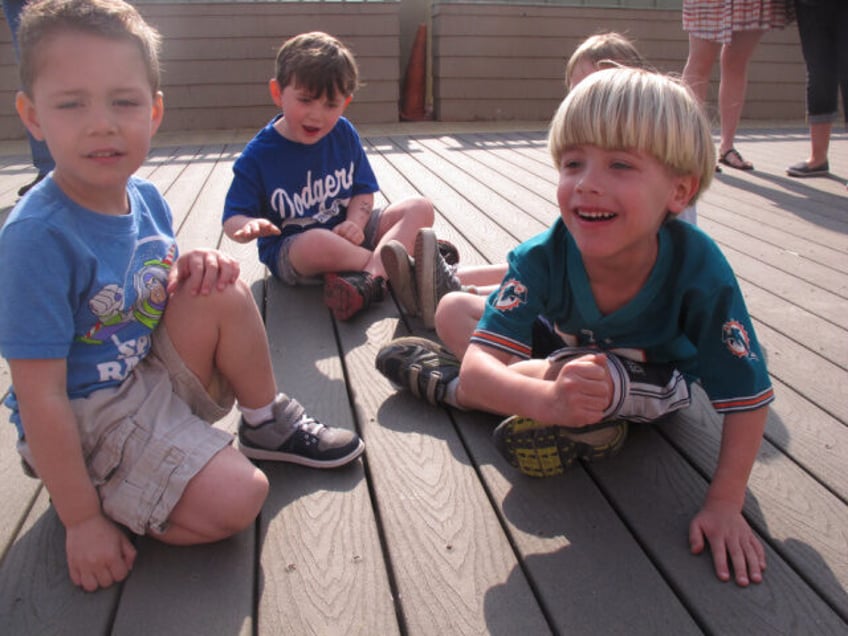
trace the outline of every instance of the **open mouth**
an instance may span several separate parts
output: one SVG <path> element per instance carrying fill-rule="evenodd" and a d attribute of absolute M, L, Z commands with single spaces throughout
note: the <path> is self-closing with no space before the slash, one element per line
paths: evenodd
<path fill-rule="evenodd" d="M 615 218 L 617 214 L 607 211 L 578 209 L 575 214 L 582 220 L 590 222 L 594 222 L 607 221 Z"/>
<path fill-rule="evenodd" d="M 99 151 L 95 151 L 88 154 L 89 158 L 97 159 L 108 158 L 116 157 L 121 155 L 121 153 L 115 150 L 103 150 Z"/>

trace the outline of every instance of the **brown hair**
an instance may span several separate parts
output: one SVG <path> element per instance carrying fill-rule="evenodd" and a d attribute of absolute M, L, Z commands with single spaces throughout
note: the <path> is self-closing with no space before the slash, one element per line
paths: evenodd
<path fill-rule="evenodd" d="M 298 35 L 286 41 L 277 52 L 275 78 L 282 90 L 291 83 L 308 91 L 315 97 L 326 95 L 329 100 L 336 99 L 337 94 L 344 98 L 352 95 L 359 85 L 357 64 L 351 52 L 341 41 L 325 33 L 317 31 Z"/>
<path fill-rule="evenodd" d="M 155 29 L 146 23 L 136 8 L 122 0 L 35 0 L 27 3 L 22 11 L 18 37 L 20 52 L 19 74 L 21 87 L 29 95 L 38 72 L 40 44 L 59 33 L 73 31 L 133 42 L 138 46 L 146 67 L 151 88 L 154 93 L 159 90 L 161 69 L 159 59 L 160 35 Z"/>

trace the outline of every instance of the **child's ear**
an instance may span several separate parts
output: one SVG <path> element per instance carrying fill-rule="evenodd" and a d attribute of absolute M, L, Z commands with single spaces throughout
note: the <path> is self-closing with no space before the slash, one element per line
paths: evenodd
<path fill-rule="evenodd" d="M 20 119 L 33 137 L 40 141 L 44 141 L 44 136 L 39 123 L 35 106 L 33 102 L 27 94 L 22 91 L 18 91 L 16 95 L 15 106 Z"/>
<path fill-rule="evenodd" d="M 164 114 L 164 97 L 162 91 L 157 91 L 154 95 L 151 119 L 151 137 L 157 132 L 163 120 Z"/>
<path fill-rule="evenodd" d="M 353 95 L 349 95 L 345 100 L 344 105 L 344 109 L 346 109 L 349 105 L 351 102 L 353 98 Z"/>
<path fill-rule="evenodd" d="M 273 102 L 281 111 L 282 109 L 281 99 L 282 93 L 282 88 L 279 83 L 275 78 L 269 79 L 269 92 Z"/>
<path fill-rule="evenodd" d="M 669 198 L 667 209 L 674 214 L 680 213 L 689 206 L 699 187 L 700 181 L 698 177 L 694 175 L 684 175 L 677 178 Z"/>

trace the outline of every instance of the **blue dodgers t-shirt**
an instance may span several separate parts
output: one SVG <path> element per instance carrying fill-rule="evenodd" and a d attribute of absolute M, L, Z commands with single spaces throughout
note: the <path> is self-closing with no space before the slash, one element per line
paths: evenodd
<path fill-rule="evenodd" d="M 258 241 L 259 259 L 276 275 L 279 250 L 283 239 L 296 233 L 317 227 L 331 229 L 345 220 L 348 203 L 354 195 L 376 193 L 379 187 L 357 132 L 349 121 L 342 117 L 330 133 L 314 144 L 303 144 L 285 139 L 273 126 L 280 119 L 278 114 L 246 146 L 233 167 L 234 176 L 226 197 L 222 221 L 236 215 L 268 219 L 281 229 L 281 236 L 260 237 Z"/>

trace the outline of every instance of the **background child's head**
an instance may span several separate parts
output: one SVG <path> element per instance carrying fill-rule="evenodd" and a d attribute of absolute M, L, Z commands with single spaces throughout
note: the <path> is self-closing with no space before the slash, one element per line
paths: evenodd
<path fill-rule="evenodd" d="M 614 68 L 601 70 L 584 79 L 562 102 L 551 123 L 548 144 L 555 166 L 559 168 L 561 157 L 567 148 L 582 145 L 590 145 L 612 150 L 623 149 L 641 151 L 653 157 L 677 175 L 695 175 L 700 183 L 690 203 L 710 184 L 715 170 L 715 153 L 709 124 L 698 102 L 681 82 L 665 75 L 640 69 Z"/>
<path fill-rule="evenodd" d="M 316 97 L 324 96 L 331 101 L 336 100 L 337 96 L 343 99 L 352 96 L 358 85 L 358 68 L 351 52 L 337 39 L 325 33 L 319 32 L 310 32 L 293 37 L 284 43 L 277 53 L 275 78 L 281 90 L 292 84 Z"/>
<path fill-rule="evenodd" d="M 572 89 L 583 79 L 594 71 L 615 66 L 621 66 L 637 68 L 649 68 L 649 65 L 630 40 L 621 34 L 613 32 L 608 32 L 591 36 L 582 42 L 572 54 L 567 64 L 565 74 L 565 83 L 568 90 Z"/>
<path fill-rule="evenodd" d="M 160 74 L 159 49 L 161 40 L 157 31 L 147 24 L 135 8 L 122 0 L 32 0 L 24 8 L 18 33 L 20 52 L 19 72 L 22 90 L 30 95 L 43 61 L 39 54 L 43 48 L 42 44 L 56 34 L 77 31 L 85 34 L 130 41 L 138 47 L 146 68 L 152 92 L 156 93 L 160 86 Z"/>

